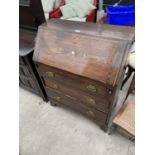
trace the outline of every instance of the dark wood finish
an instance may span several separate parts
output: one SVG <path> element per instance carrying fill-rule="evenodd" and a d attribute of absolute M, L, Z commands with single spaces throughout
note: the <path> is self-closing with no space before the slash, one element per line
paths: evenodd
<path fill-rule="evenodd" d="M 19 5 L 22 6 L 30 6 L 30 0 L 19 0 Z"/>
<path fill-rule="evenodd" d="M 43 77 L 42 80 L 45 87 L 45 88 L 53 90 L 57 90 L 57 91 L 61 92 L 69 97 L 73 98 L 73 99 L 89 106 L 91 106 L 99 110 L 104 112 L 108 112 L 109 110 L 109 102 L 106 98 L 105 100 L 105 95 L 101 96 L 97 95 L 97 90 L 98 90 L 96 86 L 96 90 L 95 93 L 93 89 L 93 91 L 88 89 L 87 86 L 87 84 L 85 87 L 81 87 L 83 89 L 80 89 L 80 87 L 76 87 L 77 86 L 72 85 L 72 83 L 67 82 L 64 80 L 63 79 L 60 81 L 56 79 L 56 80 L 51 79 L 46 77 L 47 76 L 41 76 Z M 85 82 L 83 82 L 83 85 L 85 85 Z M 105 91 L 104 88 L 103 90 Z M 90 86 L 89 84 L 88 86 Z M 92 86 L 94 86 L 93 84 Z M 74 86 L 74 90 L 73 88 Z M 77 84 L 78 86 L 78 83 Z"/>
<path fill-rule="evenodd" d="M 46 91 L 50 97 L 50 100 L 53 101 L 53 100 L 60 103 L 64 105 L 66 105 L 70 107 L 75 109 L 76 110 L 81 112 L 82 113 L 87 115 L 91 118 L 97 120 L 100 124 L 104 124 L 106 122 L 106 118 L 107 114 L 103 112 L 101 112 L 93 108 L 86 106 L 82 103 L 78 101 L 74 98 L 59 92 L 59 91 L 52 90 L 52 92 L 50 89 L 46 89 Z"/>
<path fill-rule="evenodd" d="M 134 28 L 107 26 L 109 25 L 100 25 L 96 24 L 56 20 L 52 20 L 39 27 L 38 34 L 36 40 L 35 50 L 33 58 L 34 61 L 48 97 L 52 105 L 59 104 L 68 106 L 86 115 L 90 115 L 95 121 L 101 125 L 104 130 L 107 128 L 110 115 L 116 102 L 118 94 L 124 75 L 126 62 L 128 51 L 134 39 Z"/>
<path fill-rule="evenodd" d="M 53 80 L 61 83 L 61 82 L 66 84 L 71 87 L 73 87 L 77 89 L 79 89 L 85 92 L 97 97 L 97 96 L 104 97 L 106 93 L 106 88 L 101 86 L 104 85 L 100 82 L 86 78 L 83 77 L 77 78 L 77 75 L 71 74 L 67 72 L 63 73 L 62 71 L 55 68 L 49 68 L 49 67 L 45 65 L 41 65 L 39 66 L 40 72 L 40 76 L 41 74 L 44 78 Z M 50 75 L 52 74 L 53 76 Z"/>
<path fill-rule="evenodd" d="M 34 50 L 34 45 L 35 41 L 36 33 L 35 31 L 32 31 L 24 29 L 19 29 L 19 54 L 22 56 L 24 56 L 30 53 Z"/>
<path fill-rule="evenodd" d="M 19 9 L 20 13 L 19 24 L 20 27 L 19 32 L 19 84 L 21 87 L 26 89 L 40 96 L 46 101 L 47 101 L 47 97 L 40 79 L 34 64 L 32 60 L 32 55 L 33 55 L 35 39 L 36 35 L 36 31 L 38 26 L 45 21 L 43 12 L 41 2 L 40 0 L 20 0 L 19 3 Z"/>
<path fill-rule="evenodd" d="M 92 24 L 87 23 L 86 26 L 81 23 L 77 23 L 76 27 L 77 28 L 73 29 L 73 23 L 75 26 L 75 22 L 52 20 L 40 27 L 39 32 L 38 30 L 39 37 L 37 37 L 37 44 L 35 48 L 36 50 L 34 60 L 36 57 L 37 61 L 38 61 L 57 68 L 73 73 L 77 75 L 87 77 L 111 85 L 115 85 L 116 79 L 118 78 L 122 63 L 123 58 L 126 53 L 127 44 L 127 40 L 131 39 L 133 36 L 129 33 L 123 31 L 124 30 L 122 27 L 122 33 L 116 30 L 118 28 L 113 28 L 113 30 L 111 26 L 105 26 L 99 27 L 101 26 L 96 24 L 95 23 L 96 27 Z M 132 28 L 127 28 L 132 32 Z M 88 25 L 87 29 L 85 27 Z M 110 40 L 108 39 L 113 38 Z"/>
<path fill-rule="evenodd" d="M 33 29 L 37 30 L 38 26 L 44 22 L 45 22 L 45 18 L 43 9 L 42 5 L 41 0 L 20 0 L 19 3 L 19 24 L 20 28 Z"/>
<path fill-rule="evenodd" d="M 47 101 L 46 93 L 45 92 L 42 84 L 36 69 L 32 60 L 33 51 L 34 47 L 34 41 L 36 34 L 36 32 L 33 32 L 28 30 L 20 29 L 19 42 L 19 85 L 23 88 L 28 90 L 42 97 L 44 101 Z"/>

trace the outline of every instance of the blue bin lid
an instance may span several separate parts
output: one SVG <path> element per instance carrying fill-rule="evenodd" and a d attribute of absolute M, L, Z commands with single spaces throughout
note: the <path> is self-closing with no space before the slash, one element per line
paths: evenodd
<path fill-rule="evenodd" d="M 108 6 L 106 9 L 107 13 L 113 14 L 118 13 L 124 13 L 135 12 L 135 6 L 131 5 L 129 6 Z"/>

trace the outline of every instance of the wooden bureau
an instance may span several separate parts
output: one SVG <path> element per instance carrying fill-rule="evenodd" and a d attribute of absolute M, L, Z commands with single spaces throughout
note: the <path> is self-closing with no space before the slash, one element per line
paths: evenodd
<path fill-rule="evenodd" d="M 111 113 L 116 102 L 118 94 L 124 75 L 125 67 L 128 51 L 134 39 L 134 28 L 120 27 L 105 25 L 67 21 L 53 19 L 40 26 L 38 31 L 33 59 L 49 100 L 50 100 L 52 105 L 63 105 L 76 110 L 87 116 L 95 121 L 106 131 Z"/>

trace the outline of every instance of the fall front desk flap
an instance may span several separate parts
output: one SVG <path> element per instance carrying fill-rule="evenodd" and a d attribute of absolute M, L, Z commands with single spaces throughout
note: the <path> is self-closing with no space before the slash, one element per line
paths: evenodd
<path fill-rule="evenodd" d="M 100 24 L 88 23 L 77 22 L 53 19 L 40 26 L 38 32 L 36 40 L 34 56 L 33 57 L 34 61 L 72 73 L 81 76 L 85 77 L 108 84 L 114 86 L 117 82 L 117 80 L 121 73 L 122 68 L 123 69 L 126 62 L 127 54 L 132 43 L 134 39 L 134 28 L 130 27 L 120 27 Z"/>

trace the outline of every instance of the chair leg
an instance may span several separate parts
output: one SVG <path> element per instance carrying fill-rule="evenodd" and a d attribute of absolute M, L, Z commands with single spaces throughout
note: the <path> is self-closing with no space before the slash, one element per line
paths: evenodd
<path fill-rule="evenodd" d="M 130 77 L 131 75 L 134 71 L 134 69 L 129 66 L 128 67 L 128 72 L 126 77 L 123 81 L 121 87 L 121 91 L 123 87 Z"/>

